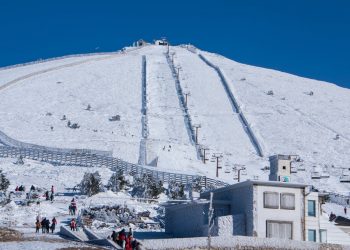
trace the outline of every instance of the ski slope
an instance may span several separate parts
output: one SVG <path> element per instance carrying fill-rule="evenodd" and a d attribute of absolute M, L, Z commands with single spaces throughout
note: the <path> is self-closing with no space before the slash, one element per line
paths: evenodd
<path fill-rule="evenodd" d="M 170 55 L 174 54 L 174 66 L 180 67 L 179 74 L 180 85 L 184 92 L 189 93 L 187 107 L 192 124 L 201 126 L 198 131 L 198 143 L 206 147 L 208 160 L 205 164 L 198 158 L 196 148 L 189 134 L 183 108 L 171 69 L 166 57 L 167 47 L 150 45 L 135 49 L 130 49 L 125 52 L 64 58 L 50 61 L 0 70 L 0 130 L 15 139 L 46 146 L 68 148 L 83 148 L 112 151 L 114 156 L 135 163 L 141 160 L 157 169 L 192 174 L 196 173 L 216 177 L 216 162 L 210 161 L 213 153 L 221 153 L 223 157 L 220 162 L 219 179 L 232 183 L 235 175 L 231 168 L 237 164 L 247 166 L 247 174 L 240 179 L 255 178 L 266 180 L 269 174 L 260 169 L 268 165 L 268 156 L 275 154 L 299 154 L 307 171 L 292 174 L 292 181 L 311 183 L 322 189 L 343 192 L 349 190 L 349 184 L 339 183 L 339 176 L 344 168 L 348 168 L 350 163 L 350 90 L 328 83 L 304 78 L 272 70 L 241 64 L 219 55 L 199 50 L 190 52 L 185 46 L 170 46 Z M 320 171 L 326 163 L 329 167 L 330 179 L 311 180 L 312 165 Z M 242 121 L 241 114 L 245 116 L 246 122 L 263 149 L 263 157 L 259 156 L 246 126 Z M 143 107 L 147 107 L 147 137 L 142 136 Z M 142 56 L 146 59 L 146 82 L 142 83 Z M 77 130 L 66 127 L 68 120 L 81 126 Z M 239 112 L 232 104 L 228 92 L 233 95 L 239 106 Z M 227 82 L 226 87 L 216 70 L 210 64 L 218 68 Z M 108 121 L 114 115 L 120 115 L 120 121 Z M 146 99 L 142 95 L 142 84 L 146 85 Z M 92 110 L 86 110 L 89 103 Z M 205 57 L 209 64 L 198 55 Z M 67 120 L 61 120 L 66 114 Z M 270 90 L 274 95 L 267 95 Z"/>

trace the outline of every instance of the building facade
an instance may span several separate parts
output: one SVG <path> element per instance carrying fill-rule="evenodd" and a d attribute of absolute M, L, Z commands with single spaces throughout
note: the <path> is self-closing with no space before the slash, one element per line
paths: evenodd
<path fill-rule="evenodd" d="M 212 235 L 220 235 L 220 232 L 228 231 L 233 235 L 252 236 L 264 238 L 277 238 L 297 240 L 302 241 L 307 240 L 319 242 L 325 242 L 326 233 L 320 227 L 319 219 L 320 213 L 320 207 L 317 193 L 309 191 L 307 185 L 274 181 L 265 182 L 248 180 L 247 181 L 211 191 L 213 194 L 213 201 L 214 215 Z M 201 201 L 166 206 L 166 232 L 171 234 L 175 237 L 193 237 L 206 236 L 208 233 L 208 213 L 210 192 L 205 192 L 200 195 Z M 224 224 L 225 230 L 220 229 Z"/>

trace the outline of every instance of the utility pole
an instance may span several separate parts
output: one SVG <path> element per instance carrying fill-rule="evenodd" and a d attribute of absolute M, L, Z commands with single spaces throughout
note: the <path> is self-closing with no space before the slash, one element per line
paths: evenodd
<path fill-rule="evenodd" d="M 213 192 L 210 192 L 210 201 L 208 213 L 208 250 L 212 249 L 211 248 L 211 236 L 212 220 L 214 212 L 213 205 L 212 207 L 213 199 Z"/>
<path fill-rule="evenodd" d="M 206 164 L 206 161 L 210 159 L 208 159 L 206 157 L 206 151 L 207 151 L 210 149 L 208 148 L 204 146 L 203 145 L 202 151 L 203 149 L 203 163 Z"/>
<path fill-rule="evenodd" d="M 237 172 L 238 176 L 237 177 L 238 182 L 240 182 L 241 172 L 241 171 L 245 171 L 247 169 L 243 166 L 245 165 L 238 165 L 234 167 L 233 170 Z"/>
<path fill-rule="evenodd" d="M 185 98 L 185 105 L 187 108 L 188 100 L 188 96 L 190 96 L 191 95 L 189 91 L 188 92 L 184 92 Z"/>
<path fill-rule="evenodd" d="M 212 157 L 214 160 L 215 162 L 216 160 L 216 177 L 219 177 L 219 169 L 223 168 L 220 166 L 219 167 L 219 162 L 222 157 L 223 157 L 222 153 L 214 153 L 212 156 Z"/>
<path fill-rule="evenodd" d="M 196 129 L 195 136 L 195 142 L 197 146 L 198 144 L 198 129 L 202 127 L 201 126 L 200 124 L 196 124 L 192 126 Z"/>

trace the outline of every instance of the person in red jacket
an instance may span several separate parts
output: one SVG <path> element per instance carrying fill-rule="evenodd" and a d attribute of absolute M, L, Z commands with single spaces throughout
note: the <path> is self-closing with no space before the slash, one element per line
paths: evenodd
<path fill-rule="evenodd" d="M 72 231 L 76 230 L 76 223 L 74 218 L 72 219 L 71 220 L 70 224 L 70 228 Z"/>
<path fill-rule="evenodd" d="M 127 238 L 126 236 L 125 245 L 125 250 L 133 250 L 132 244 L 133 240 L 133 238 L 131 234 L 128 234 Z"/>

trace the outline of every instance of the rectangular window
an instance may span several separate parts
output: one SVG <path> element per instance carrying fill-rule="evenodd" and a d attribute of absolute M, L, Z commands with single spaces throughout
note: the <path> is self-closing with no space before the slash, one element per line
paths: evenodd
<path fill-rule="evenodd" d="M 315 200 L 308 200 L 308 216 L 312 216 L 315 217 L 316 215 L 316 207 Z"/>
<path fill-rule="evenodd" d="M 279 194 L 276 192 L 264 192 L 264 208 L 269 208 L 278 209 L 279 207 Z"/>
<path fill-rule="evenodd" d="M 266 221 L 266 237 L 269 238 L 292 239 L 292 222 L 272 221 Z"/>
<path fill-rule="evenodd" d="M 320 236 L 320 242 L 323 243 L 327 243 L 327 230 L 323 229 L 321 229 L 319 230 Z"/>
<path fill-rule="evenodd" d="M 281 196 L 280 201 L 281 205 L 281 209 L 285 209 L 294 210 L 295 208 L 295 194 L 289 193 L 282 193 Z"/>
<path fill-rule="evenodd" d="M 310 229 L 308 231 L 308 241 L 316 242 L 316 230 Z"/>

